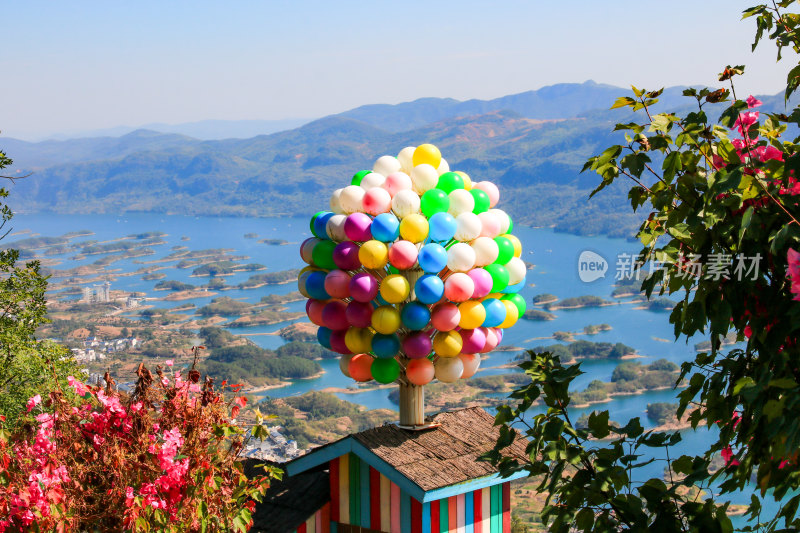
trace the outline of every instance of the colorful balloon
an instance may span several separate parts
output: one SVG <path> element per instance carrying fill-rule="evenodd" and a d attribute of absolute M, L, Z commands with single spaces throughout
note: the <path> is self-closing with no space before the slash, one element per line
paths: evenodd
<path fill-rule="evenodd" d="M 481 359 L 480 355 L 476 353 L 472 354 L 468 353 L 462 353 L 457 357 L 462 361 L 463 367 L 463 372 L 460 378 L 463 379 L 467 379 L 475 375 L 480 365 Z"/>
<path fill-rule="evenodd" d="M 454 272 L 467 272 L 475 266 L 476 255 L 474 249 L 467 243 L 460 242 L 451 246 L 447 252 L 447 267 Z"/>
<path fill-rule="evenodd" d="M 434 169 L 438 167 L 441 161 L 441 154 L 438 148 L 434 145 L 426 143 L 418 146 L 413 150 L 412 161 L 414 167 L 424 164 L 432 166 Z"/>
<path fill-rule="evenodd" d="M 416 281 L 414 292 L 418 301 L 425 304 L 433 304 L 437 302 L 442 298 L 444 291 L 444 284 L 440 277 L 433 274 L 425 274 Z"/>
<path fill-rule="evenodd" d="M 327 293 L 333 298 L 341 299 L 350 297 L 349 291 L 350 275 L 341 270 L 336 269 L 330 271 L 325 278 L 324 286 Z"/>
<path fill-rule="evenodd" d="M 440 357 L 434 364 L 435 377 L 440 381 L 446 383 L 451 383 L 456 381 L 462 376 L 464 369 L 463 363 L 459 357 Z"/>
<path fill-rule="evenodd" d="M 468 174 L 462 171 L 456 171 L 456 173 L 460 175 L 462 177 L 464 185 L 464 189 L 468 191 L 471 190 L 473 186 L 472 181 Z"/>
<path fill-rule="evenodd" d="M 458 189 L 464 189 L 464 180 L 460 175 L 454 172 L 447 172 L 440 175 L 436 187 L 448 194 L 449 194 Z"/>
<path fill-rule="evenodd" d="M 473 213 L 462 213 L 456 217 L 457 228 L 455 234 L 456 239 L 463 242 L 470 242 L 479 236 L 482 228 L 481 222 L 477 215 Z"/>
<path fill-rule="evenodd" d="M 370 170 L 361 170 L 354 175 L 351 181 L 351 185 L 360 186 L 363 178 L 365 176 L 371 172 Z"/>
<path fill-rule="evenodd" d="M 322 311 L 327 302 L 311 298 L 307 300 L 306 307 L 306 313 L 313 324 L 320 326 L 324 326 L 324 322 L 322 318 Z"/>
<path fill-rule="evenodd" d="M 476 188 L 472 188 L 469 192 L 472 197 L 474 202 L 474 206 L 472 212 L 478 214 L 489 211 L 490 205 L 490 200 L 488 196 L 485 191 Z"/>
<path fill-rule="evenodd" d="M 411 173 L 411 177 L 413 189 L 419 196 L 429 190 L 435 188 L 439 177 L 438 173 L 435 167 L 427 164 L 422 164 L 414 167 Z"/>
<path fill-rule="evenodd" d="M 413 159 L 413 154 L 417 147 L 410 146 L 404 148 L 398 153 L 397 158 L 401 164 L 401 168 L 406 174 L 410 173 L 414 166 Z"/>
<path fill-rule="evenodd" d="M 346 376 L 352 378 L 349 371 L 349 365 L 352 358 L 356 354 L 345 354 L 340 357 L 339 362 L 339 366 L 342 373 Z"/>
<path fill-rule="evenodd" d="M 462 341 L 462 352 L 467 353 L 477 353 L 484 348 L 486 341 L 486 335 L 484 330 L 480 328 L 474 329 L 463 329 L 459 331 Z"/>
<path fill-rule="evenodd" d="M 332 330 L 330 338 L 331 349 L 335 352 L 342 354 L 348 354 L 352 353 L 347 346 L 345 339 L 346 334 L 348 330 Z"/>
<path fill-rule="evenodd" d="M 400 314 L 394 307 L 387 305 L 383 305 L 376 308 L 373 312 L 371 318 L 371 325 L 373 329 L 379 333 L 388 335 L 397 331 L 401 325 Z"/>
<path fill-rule="evenodd" d="M 372 172 L 364 176 L 360 185 L 365 191 L 370 189 L 382 186 L 385 181 L 385 176 L 379 173 Z M 362 207 L 363 205 L 363 198 L 362 200 Z"/>
<path fill-rule="evenodd" d="M 514 257 L 521 257 L 522 249 L 521 243 L 519 239 L 515 236 L 511 234 L 506 234 L 502 236 L 511 241 L 514 249 Z"/>
<path fill-rule="evenodd" d="M 489 207 L 495 207 L 499 200 L 499 191 L 496 185 L 488 181 L 482 181 L 473 185 L 473 189 L 478 189 L 484 191 L 488 196 L 490 201 L 489 203 Z"/>
<path fill-rule="evenodd" d="M 374 380 L 380 383 L 385 384 L 393 383 L 395 381 L 399 378 L 400 370 L 399 363 L 394 359 L 384 359 L 380 358 L 373 361 L 371 368 L 371 373 Z"/>
<path fill-rule="evenodd" d="M 355 299 L 348 303 L 345 313 L 348 323 L 352 326 L 360 328 L 368 328 L 371 324 L 371 318 L 373 311 L 373 306 L 367 301 L 357 301 Z"/>
<path fill-rule="evenodd" d="M 501 265 L 495 263 L 495 264 L 488 265 L 484 268 L 490 275 L 492 279 L 492 285 L 491 292 L 500 292 L 508 286 L 509 280 L 509 273 L 505 266 Z"/>
<path fill-rule="evenodd" d="M 507 236 L 498 236 L 493 239 L 498 248 L 498 254 L 496 258 L 493 262 L 500 264 L 506 264 L 514 255 L 514 246 L 511 240 Z"/>
<path fill-rule="evenodd" d="M 395 215 L 391 213 L 383 213 L 375 217 L 372 222 L 371 231 L 373 238 L 386 243 L 395 241 L 399 236 L 399 221 Z"/>
<path fill-rule="evenodd" d="M 377 240 L 369 240 L 361 245 L 358 256 L 359 260 L 365 268 L 376 270 L 384 268 L 388 261 L 388 249 L 385 243 Z"/>
<path fill-rule="evenodd" d="M 330 210 L 336 214 L 343 214 L 344 212 L 341 205 L 340 201 L 341 193 L 345 189 L 341 188 L 335 190 L 332 194 L 330 198 L 329 203 Z"/>
<path fill-rule="evenodd" d="M 521 317 L 526 311 L 527 307 L 526 303 L 525 298 L 518 294 L 506 294 L 500 299 L 511 302 L 517 308 L 518 312 L 518 317 Z"/>
<path fill-rule="evenodd" d="M 392 197 L 402 190 L 411 190 L 413 187 L 412 181 L 410 177 L 407 173 L 400 171 L 388 174 L 382 186 L 390 195 Z"/>
<path fill-rule="evenodd" d="M 450 206 L 448 211 L 451 215 L 456 216 L 468 212 L 472 212 L 475 206 L 475 200 L 470 192 L 463 189 L 456 189 L 451 192 L 448 197 L 450 202 Z"/>
<path fill-rule="evenodd" d="M 495 262 L 499 253 L 499 248 L 497 244 L 493 239 L 483 236 L 481 236 L 474 240 L 471 244 L 476 256 L 476 266 L 484 266 Z"/>
<path fill-rule="evenodd" d="M 372 221 L 371 217 L 364 213 L 359 212 L 349 215 L 345 221 L 344 228 L 345 234 L 348 240 L 356 242 L 363 242 L 372 239 L 370 228 Z"/>
<path fill-rule="evenodd" d="M 428 220 L 422 214 L 409 214 L 400 221 L 400 237 L 413 243 L 418 243 L 423 241 L 428 236 L 429 226 Z"/>
<path fill-rule="evenodd" d="M 344 213 L 349 214 L 362 210 L 363 206 L 363 199 L 365 191 L 361 186 L 351 185 L 344 188 L 339 197 L 339 202 Z"/>
<path fill-rule="evenodd" d="M 430 314 L 431 318 L 431 325 L 439 331 L 450 331 L 455 329 L 458 325 L 460 321 L 460 313 L 458 307 L 451 303 L 440 303 L 433 308 Z"/>
<path fill-rule="evenodd" d="M 331 349 L 331 344 L 330 340 L 331 338 L 332 332 L 329 328 L 323 327 L 319 327 L 317 331 L 317 339 L 320 345 L 328 349 Z"/>
<path fill-rule="evenodd" d="M 450 171 L 449 163 L 443 158 L 442 158 L 439 165 L 437 167 L 437 172 L 441 177 L 441 175 Z"/>
<path fill-rule="evenodd" d="M 351 377 L 358 382 L 366 382 L 372 380 L 371 366 L 372 366 L 374 359 L 368 354 L 357 354 L 352 357 L 349 362 L 348 369 Z"/>
<path fill-rule="evenodd" d="M 431 319 L 431 313 L 426 305 L 424 305 L 418 302 L 409 302 L 403 306 L 401 313 L 401 320 L 406 329 L 411 330 L 421 330 L 425 328 Z"/>
<path fill-rule="evenodd" d="M 334 331 L 342 330 L 346 330 L 349 326 L 345 313 L 346 309 L 346 304 L 340 300 L 332 300 L 325 305 L 322 311 L 322 319 L 324 326 Z"/>
<path fill-rule="evenodd" d="M 400 342 L 396 334 L 383 334 L 377 333 L 372 340 L 372 351 L 378 358 L 392 358 L 396 355 L 400 348 Z"/>
<path fill-rule="evenodd" d="M 409 362 L 406 369 L 406 375 L 410 383 L 417 386 L 424 386 L 434 379 L 435 372 L 433 362 L 426 358 L 421 359 L 414 359 Z"/>
<path fill-rule="evenodd" d="M 313 250 L 317 243 L 320 242 L 320 239 L 313 237 L 305 240 L 301 245 L 300 249 L 300 253 L 302 260 L 308 264 L 313 264 Z"/>
<path fill-rule="evenodd" d="M 331 212 L 320 212 L 315 215 L 311 224 L 311 230 L 313 234 L 317 237 L 321 239 L 328 239 L 327 230 L 327 221 L 335 214 Z"/>
<path fill-rule="evenodd" d="M 510 232 L 510 228 L 512 223 L 509 215 L 505 211 L 498 209 L 494 208 L 489 210 L 489 212 L 495 215 L 500 220 L 501 226 L 500 230 L 500 234 L 505 234 Z"/>
<path fill-rule="evenodd" d="M 385 301 L 391 304 L 397 304 L 407 299 L 410 293 L 410 285 L 408 281 L 404 276 L 397 274 L 393 274 L 384 278 L 380 283 L 380 287 L 379 292 Z M 398 321 L 399 319 L 399 312 L 398 314 Z"/>
<path fill-rule="evenodd" d="M 408 358 L 415 359 L 425 358 L 432 352 L 432 342 L 428 333 L 420 331 L 415 331 L 407 335 L 403 340 L 401 344 L 403 351 Z"/>
<path fill-rule="evenodd" d="M 432 215 L 429 220 L 429 239 L 436 242 L 447 241 L 453 238 L 457 227 L 457 224 L 454 216 L 448 213 L 439 212 Z"/>
<path fill-rule="evenodd" d="M 417 259 L 422 270 L 427 273 L 437 273 L 444 269 L 447 265 L 448 253 L 443 246 L 435 243 L 430 243 L 423 246 L 419 251 Z"/>
<path fill-rule="evenodd" d="M 377 159 L 373 166 L 373 172 L 386 176 L 401 169 L 401 164 L 396 157 L 385 155 Z"/>
<path fill-rule="evenodd" d="M 400 190 L 392 197 L 392 211 L 398 218 L 402 219 L 412 214 L 419 213 L 420 211 L 420 196 L 412 190 Z"/>
<path fill-rule="evenodd" d="M 305 278 L 305 289 L 309 297 L 320 300 L 328 300 L 330 296 L 325 289 L 325 283 L 326 273 L 322 271 L 310 271 Z"/>
<path fill-rule="evenodd" d="M 425 216 L 429 218 L 437 213 L 447 212 L 449 208 L 450 204 L 449 198 L 446 192 L 436 188 L 426 191 L 421 197 L 421 211 Z"/>
<path fill-rule="evenodd" d="M 508 285 L 514 285 L 520 282 L 525 278 L 527 269 L 524 261 L 517 257 L 513 257 L 504 265 L 509 274 L 509 278 Z"/>
<path fill-rule="evenodd" d="M 361 264 L 358 258 L 358 253 L 359 249 L 358 245 L 350 241 L 344 241 L 336 245 L 333 252 L 333 261 L 339 269 L 346 270 L 356 270 L 360 268 Z"/>
<path fill-rule="evenodd" d="M 487 211 L 479 214 L 478 216 L 481 222 L 482 227 L 480 235 L 491 238 L 495 238 L 500 234 L 501 222 L 499 218 L 496 214 Z"/>
<path fill-rule="evenodd" d="M 506 308 L 502 301 L 495 298 L 488 298 L 482 302 L 486 315 L 482 326 L 487 327 L 497 327 L 506 319 Z"/>
<path fill-rule="evenodd" d="M 326 227 L 326 231 L 329 238 L 334 241 L 339 242 L 346 240 L 346 235 L 344 229 L 344 225 L 348 215 L 340 214 L 336 214 L 328 219 Z"/>
<path fill-rule="evenodd" d="M 473 281 L 475 289 L 472 295 L 473 299 L 483 298 L 491 292 L 493 282 L 491 274 L 483 268 L 476 268 L 469 271 L 467 274 Z"/>
<path fill-rule="evenodd" d="M 445 281 L 444 297 L 452 302 L 461 303 L 471 298 L 474 292 L 475 288 L 474 282 L 468 274 L 461 272 L 457 272 L 450 275 Z"/>
<path fill-rule="evenodd" d="M 468 300 L 458 305 L 461 317 L 458 325 L 463 329 L 474 329 L 480 327 L 483 323 L 486 317 L 486 311 L 481 302 L 474 300 Z"/>
<path fill-rule="evenodd" d="M 412 268 L 416 264 L 418 255 L 418 249 L 411 241 L 401 240 L 392 244 L 388 252 L 388 259 L 390 264 L 399 270 L 404 270 Z"/>
<path fill-rule="evenodd" d="M 317 242 L 312 252 L 312 257 L 314 265 L 322 269 L 331 270 L 336 268 L 336 264 L 333 260 L 333 252 L 337 244 L 328 240 L 322 240 Z"/>
<path fill-rule="evenodd" d="M 506 329 L 513 326 L 517 322 L 519 317 L 519 313 L 518 309 L 514 304 L 514 303 L 507 300 L 501 300 L 502 304 L 506 307 L 506 313 L 504 321 L 497 327 L 502 329 Z"/>
<path fill-rule="evenodd" d="M 390 194 L 386 189 L 379 187 L 374 187 L 367 190 L 363 199 L 363 207 L 365 212 L 371 215 L 376 216 L 382 213 L 386 213 L 390 211 L 392 198 Z"/>
<path fill-rule="evenodd" d="M 463 345 L 460 333 L 456 331 L 444 331 L 436 333 L 433 339 L 433 348 L 435 353 L 441 357 L 455 357 L 460 353 Z"/>
<path fill-rule="evenodd" d="M 351 296 L 354 300 L 361 302 L 370 302 L 377 296 L 379 288 L 378 282 L 370 273 L 358 273 L 352 277 L 349 288 Z"/>

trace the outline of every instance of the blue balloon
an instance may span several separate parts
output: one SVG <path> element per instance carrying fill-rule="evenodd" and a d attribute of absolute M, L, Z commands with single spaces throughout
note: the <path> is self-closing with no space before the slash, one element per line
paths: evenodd
<path fill-rule="evenodd" d="M 400 341 L 396 334 L 375 334 L 372 339 L 372 351 L 377 357 L 384 358 L 392 358 L 400 351 Z"/>
<path fill-rule="evenodd" d="M 520 292 L 524 288 L 525 284 L 526 278 L 522 278 L 524 279 L 518 283 L 513 285 L 509 285 L 500 292 L 510 294 L 515 294 Z"/>
<path fill-rule="evenodd" d="M 483 305 L 486 311 L 486 317 L 482 325 L 484 327 L 495 327 L 503 323 L 506 317 L 506 307 L 501 301 L 495 298 L 488 298 L 482 302 Z"/>
<path fill-rule="evenodd" d="M 379 291 L 376 297 L 374 301 L 373 299 L 373 307 L 376 307 L 375 303 L 376 301 L 378 305 L 389 305 L 391 306 L 392 304 L 385 300 Z"/>
<path fill-rule="evenodd" d="M 438 302 L 442 297 L 444 293 L 444 283 L 439 277 L 433 274 L 426 274 L 419 278 L 416 283 L 414 289 L 417 300 L 424 304 L 432 304 Z"/>
<path fill-rule="evenodd" d="M 330 212 L 324 212 L 317 216 L 314 222 L 312 232 L 317 238 L 331 240 L 327 233 L 327 223 L 334 213 Z"/>
<path fill-rule="evenodd" d="M 427 325 L 430 320 L 431 314 L 428 307 L 418 302 L 408 302 L 402 309 L 400 315 L 402 323 L 407 329 L 414 331 L 422 330 Z"/>
<path fill-rule="evenodd" d="M 382 213 L 374 218 L 370 227 L 371 232 L 374 239 L 383 242 L 394 242 L 399 236 L 399 221 L 395 215 L 391 213 Z"/>
<path fill-rule="evenodd" d="M 420 250 L 417 259 L 422 270 L 428 273 L 438 273 L 447 266 L 447 251 L 441 245 L 434 243 L 425 244 Z"/>
<path fill-rule="evenodd" d="M 429 220 L 429 239 L 432 241 L 446 241 L 452 239 L 457 228 L 457 224 L 455 218 L 447 212 L 438 212 L 431 216 Z"/>
<path fill-rule="evenodd" d="M 324 327 L 319 327 L 317 333 L 317 337 L 319 344 L 328 349 L 332 349 L 330 339 L 333 331 L 328 328 Z"/>
<path fill-rule="evenodd" d="M 324 284 L 325 284 L 326 272 L 320 271 L 315 271 L 310 273 L 306 280 L 306 290 L 311 297 L 315 299 L 322 300 L 330 299 L 330 296 L 325 289 Z"/>

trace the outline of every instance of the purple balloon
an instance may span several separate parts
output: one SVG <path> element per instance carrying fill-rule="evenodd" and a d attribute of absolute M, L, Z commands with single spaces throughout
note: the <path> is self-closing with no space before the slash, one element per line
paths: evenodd
<path fill-rule="evenodd" d="M 344 355 L 353 353 L 346 347 L 345 338 L 346 330 L 340 330 L 338 331 L 333 331 L 331 335 L 330 341 L 332 350 L 336 352 Z"/>
<path fill-rule="evenodd" d="M 417 331 L 419 332 L 414 332 L 405 337 L 402 342 L 402 349 L 407 356 L 412 359 L 420 359 L 426 357 L 430 354 L 432 347 L 432 342 L 429 334 L 423 331 Z"/>
<path fill-rule="evenodd" d="M 370 228 L 372 220 L 366 213 L 357 212 L 348 216 L 344 224 L 344 230 L 347 237 L 350 241 L 362 242 L 367 241 L 372 239 Z"/>
<path fill-rule="evenodd" d="M 349 326 L 346 316 L 346 304 L 339 300 L 334 300 L 327 303 L 322 310 L 322 320 L 325 326 L 334 331 L 342 330 L 346 330 Z"/>
<path fill-rule="evenodd" d="M 333 252 L 333 261 L 341 270 L 356 270 L 362 266 L 358 258 L 359 246 L 350 241 L 343 241 L 336 246 Z"/>
<path fill-rule="evenodd" d="M 370 274 L 362 272 L 352 277 L 349 287 L 351 296 L 354 300 L 361 302 L 370 302 L 377 296 L 379 288 L 378 281 Z"/>
<path fill-rule="evenodd" d="M 369 327 L 371 324 L 371 317 L 373 312 L 373 308 L 371 304 L 365 302 L 361 302 L 353 300 L 347 306 L 345 313 L 348 322 L 353 326 L 363 328 Z"/>
<path fill-rule="evenodd" d="M 471 270 L 467 273 L 474 283 L 474 291 L 472 295 L 472 299 L 481 298 L 487 295 L 491 292 L 493 281 L 490 273 L 482 268 L 476 268 Z"/>
<path fill-rule="evenodd" d="M 462 340 L 462 353 L 470 354 L 479 353 L 484 347 L 486 343 L 486 334 L 480 329 L 473 329 L 471 330 L 461 330 L 460 333 Z"/>

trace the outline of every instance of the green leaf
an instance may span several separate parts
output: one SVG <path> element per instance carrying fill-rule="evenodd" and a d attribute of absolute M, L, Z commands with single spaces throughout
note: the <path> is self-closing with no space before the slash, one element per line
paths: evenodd
<path fill-rule="evenodd" d="M 749 206 L 746 210 L 742 217 L 742 221 L 740 227 L 738 237 L 738 245 L 741 246 L 742 241 L 743 237 L 751 222 L 754 210 L 753 206 Z"/>
<path fill-rule="evenodd" d="M 734 386 L 733 394 L 738 395 L 743 389 L 748 388 L 754 387 L 757 383 L 750 377 L 745 377 L 738 379 Z"/>
<path fill-rule="evenodd" d="M 634 106 L 637 102 L 633 98 L 629 97 L 618 97 L 615 102 L 610 109 L 614 109 L 623 107 L 628 106 Z"/>

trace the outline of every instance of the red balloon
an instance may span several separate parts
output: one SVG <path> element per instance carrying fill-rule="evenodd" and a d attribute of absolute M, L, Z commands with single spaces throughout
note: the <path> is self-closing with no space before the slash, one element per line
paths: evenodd
<path fill-rule="evenodd" d="M 333 270 L 326 275 L 324 283 L 325 291 L 333 298 L 346 298 L 350 296 L 349 288 L 350 276 L 347 272 L 340 270 Z"/>
<path fill-rule="evenodd" d="M 413 385 L 422 386 L 428 384 L 432 379 L 433 381 L 435 371 L 433 363 L 427 358 L 420 359 L 414 359 L 409 362 L 406 369 L 406 375 L 408 379 Z"/>
<path fill-rule="evenodd" d="M 372 380 L 371 367 L 374 359 L 369 354 L 357 354 L 351 358 L 348 368 L 351 377 L 355 380 L 360 382 L 364 382 Z"/>
<path fill-rule="evenodd" d="M 460 320 L 460 312 L 457 306 L 451 303 L 442 303 L 435 306 L 431 312 L 431 323 L 436 330 L 443 331 L 451 331 L 457 326 Z"/>
<path fill-rule="evenodd" d="M 349 326 L 346 316 L 346 304 L 339 300 L 332 300 L 326 304 L 322 311 L 322 317 L 323 325 L 334 331 L 341 330 L 346 330 Z"/>
<path fill-rule="evenodd" d="M 331 333 L 330 341 L 332 350 L 338 353 L 343 354 L 349 354 L 353 353 L 346 347 L 345 338 L 346 330 L 338 330 Z"/>
<path fill-rule="evenodd" d="M 410 359 L 418 359 L 427 357 L 431 353 L 432 347 L 432 342 L 428 333 L 422 331 L 418 331 L 410 334 L 403 339 L 402 344 L 403 351 Z"/>
<path fill-rule="evenodd" d="M 324 322 L 322 318 L 322 312 L 325 306 L 328 302 L 323 300 L 309 299 L 306 303 L 306 312 L 310 319 L 313 324 L 320 326 L 324 326 Z"/>

